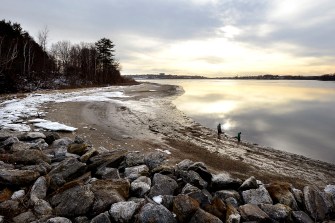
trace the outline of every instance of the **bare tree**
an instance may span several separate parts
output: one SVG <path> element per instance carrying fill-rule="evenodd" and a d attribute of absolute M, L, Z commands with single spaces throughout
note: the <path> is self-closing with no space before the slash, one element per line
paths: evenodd
<path fill-rule="evenodd" d="M 44 28 L 38 32 L 38 42 L 41 47 L 42 47 L 43 51 L 47 52 L 46 51 L 47 41 L 48 40 L 49 30 L 47 26 L 44 26 Z"/>

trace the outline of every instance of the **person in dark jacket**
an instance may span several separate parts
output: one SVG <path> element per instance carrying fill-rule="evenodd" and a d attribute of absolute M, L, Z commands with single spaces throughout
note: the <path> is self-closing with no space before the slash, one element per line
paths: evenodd
<path fill-rule="evenodd" d="M 221 123 L 219 123 L 217 127 L 218 135 L 218 139 L 222 138 L 221 137 L 221 133 L 222 135 L 223 133 L 221 126 Z"/>

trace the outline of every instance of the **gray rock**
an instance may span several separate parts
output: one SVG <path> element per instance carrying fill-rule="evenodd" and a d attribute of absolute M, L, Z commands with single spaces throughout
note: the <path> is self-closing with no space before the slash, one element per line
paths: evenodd
<path fill-rule="evenodd" d="M 74 141 L 74 143 L 79 144 L 81 144 L 85 143 L 84 137 L 82 136 L 76 135 Z"/>
<path fill-rule="evenodd" d="M 227 210 L 226 219 L 226 223 L 239 223 L 241 219 L 241 216 L 235 207 L 229 204 L 227 204 Z"/>
<path fill-rule="evenodd" d="M 254 204 L 246 204 L 239 207 L 239 208 L 241 216 L 244 221 L 249 221 L 266 222 L 271 222 L 271 220 L 269 216 L 256 205 Z"/>
<path fill-rule="evenodd" d="M 13 218 L 13 222 L 18 223 L 28 223 L 33 221 L 37 219 L 36 218 L 34 214 L 30 211 L 29 211 L 22 213 L 17 216 Z"/>
<path fill-rule="evenodd" d="M 130 152 L 126 155 L 125 160 L 126 165 L 127 167 L 138 166 L 144 164 L 145 162 L 144 163 L 145 156 L 144 154 L 138 151 L 134 152 Z"/>
<path fill-rule="evenodd" d="M 58 139 L 52 142 L 51 146 L 54 148 L 65 147 L 66 147 L 71 144 L 75 142 L 74 141 L 67 137 L 63 137 L 65 138 Z"/>
<path fill-rule="evenodd" d="M 181 192 L 181 194 L 187 194 L 195 192 L 200 192 L 201 190 L 199 188 L 194 186 L 189 183 L 187 183 L 183 188 Z"/>
<path fill-rule="evenodd" d="M 143 197 L 150 191 L 151 185 L 151 179 L 147 177 L 143 176 L 142 176 L 138 178 L 131 183 L 130 188 L 131 194 L 136 197 Z"/>
<path fill-rule="evenodd" d="M 58 133 L 54 132 L 46 132 L 44 133 L 46 137 L 45 139 L 44 139 L 46 143 L 50 145 L 56 140 L 60 139 L 60 137 Z"/>
<path fill-rule="evenodd" d="M 41 176 L 42 175 L 46 175 L 51 169 L 51 165 L 43 161 L 42 162 L 36 165 L 32 165 L 24 166 L 21 168 L 19 169 L 24 170 L 30 170 L 35 172 L 39 172 Z"/>
<path fill-rule="evenodd" d="M 40 199 L 45 199 L 47 192 L 48 187 L 46 178 L 43 175 L 36 180 L 31 189 L 30 196 L 30 200 L 34 203 Z"/>
<path fill-rule="evenodd" d="M 80 217 L 77 217 L 74 219 L 74 223 L 90 223 L 91 221 L 85 216 L 78 216 Z"/>
<path fill-rule="evenodd" d="M 301 211 L 293 211 L 292 214 L 294 221 L 294 222 L 301 223 L 314 223 L 314 222 L 305 212 Z"/>
<path fill-rule="evenodd" d="M 199 202 L 192 198 L 186 195 L 178 194 L 173 200 L 173 213 L 175 213 L 179 222 L 189 222 L 193 215 L 199 208 Z"/>
<path fill-rule="evenodd" d="M 17 142 L 13 143 L 9 151 L 13 153 L 14 152 L 19 152 L 24 150 L 28 150 L 32 148 L 33 146 L 34 148 L 34 145 L 30 143 L 24 142 L 18 141 L 20 142 Z"/>
<path fill-rule="evenodd" d="M 120 177 L 118 169 L 114 168 L 107 167 L 103 166 L 102 166 L 98 168 L 95 174 L 98 178 L 105 179 L 120 179 Z"/>
<path fill-rule="evenodd" d="M 0 214 L 6 216 L 15 216 L 22 212 L 21 208 L 20 207 L 20 202 L 15 200 L 7 200 L 0 203 Z"/>
<path fill-rule="evenodd" d="M 13 152 L 12 154 L 0 154 L 0 160 L 4 161 L 8 163 L 19 164 L 29 165 L 32 164 L 37 164 L 43 161 L 49 163 L 51 163 L 51 161 L 49 157 L 41 151 L 39 150 L 31 149 L 33 150 L 25 150 Z"/>
<path fill-rule="evenodd" d="M 4 216 L 1 216 L 0 214 L 0 223 L 4 223 L 5 221 Z"/>
<path fill-rule="evenodd" d="M 178 186 L 177 182 L 173 179 L 167 176 L 157 173 L 156 173 L 153 178 L 153 187 L 151 187 L 151 189 L 149 193 L 149 197 L 153 198 L 152 197 L 160 195 L 173 195 L 175 190 L 179 187 Z"/>
<path fill-rule="evenodd" d="M 68 219 L 64 217 L 56 217 L 48 219 L 46 223 L 72 223 L 71 220 Z"/>
<path fill-rule="evenodd" d="M 92 147 L 89 147 L 87 151 L 80 157 L 80 161 L 83 162 L 87 162 L 89 159 L 90 158 L 95 154 L 97 153 L 96 149 Z"/>
<path fill-rule="evenodd" d="M 2 161 L 0 161 L 0 169 L 15 169 L 15 166 L 12 164 L 8 164 Z"/>
<path fill-rule="evenodd" d="M 149 203 L 145 205 L 144 205 L 140 211 L 138 217 L 138 222 L 141 223 L 154 223 L 152 222 L 159 223 L 175 223 L 177 222 L 172 213 L 162 205 L 152 204 L 153 203 Z"/>
<path fill-rule="evenodd" d="M 161 152 L 153 152 L 149 154 L 145 157 L 145 163 L 149 168 L 151 170 L 161 165 L 166 159 L 166 154 Z"/>
<path fill-rule="evenodd" d="M 37 215 L 42 216 L 48 216 L 52 215 L 53 211 L 52 207 L 51 206 L 47 201 L 40 199 L 34 202 L 34 211 Z"/>
<path fill-rule="evenodd" d="M 234 197 L 228 197 L 228 198 L 224 200 L 227 205 L 229 204 L 236 208 L 238 208 L 240 204 Z"/>
<path fill-rule="evenodd" d="M 25 195 L 25 191 L 24 190 L 20 190 L 15 192 L 14 192 L 11 197 L 12 200 L 17 200 L 22 199 Z"/>
<path fill-rule="evenodd" d="M 335 185 L 327 185 L 324 190 L 326 193 L 331 195 L 334 205 L 335 203 Z"/>
<path fill-rule="evenodd" d="M 228 189 L 232 189 L 236 190 L 242 185 L 242 181 L 239 179 L 233 178 L 228 175 L 229 174 L 220 173 L 222 174 L 214 175 L 213 174 L 212 183 L 212 189 L 215 191 Z"/>
<path fill-rule="evenodd" d="M 212 195 L 205 189 L 203 189 L 203 190 L 195 192 L 188 193 L 187 195 L 196 200 L 197 200 L 202 208 L 206 205 L 208 205 L 210 204 L 212 199 Z"/>
<path fill-rule="evenodd" d="M 139 165 L 141 166 L 137 166 L 129 167 L 125 168 L 125 173 L 124 171 L 125 178 L 130 179 L 128 180 L 132 181 L 136 179 L 141 176 L 148 176 L 149 174 L 149 168 L 145 165 Z"/>
<path fill-rule="evenodd" d="M 177 169 L 187 171 L 189 167 L 193 164 L 194 164 L 194 162 L 188 159 L 184 159 L 186 160 L 183 160 L 177 164 Z"/>
<path fill-rule="evenodd" d="M 274 205 L 268 204 L 260 204 L 259 207 L 271 218 L 280 222 L 290 222 L 290 216 L 292 212 L 292 209 L 288 206 L 281 204 L 280 205 L 279 203 Z"/>
<path fill-rule="evenodd" d="M 89 186 L 81 186 L 79 185 L 74 187 L 67 190 L 61 192 L 51 197 L 50 202 L 51 204 L 54 208 L 55 213 L 56 213 L 61 216 L 70 217 L 72 217 L 84 215 L 89 211 L 94 201 L 94 195 Z"/>
<path fill-rule="evenodd" d="M 111 223 L 109 214 L 107 213 L 109 212 L 103 212 L 105 213 L 101 213 L 93 218 L 91 221 L 91 223 Z"/>
<path fill-rule="evenodd" d="M 204 163 L 200 162 L 195 162 L 197 163 L 193 163 L 188 169 L 189 172 L 190 170 L 194 171 L 199 174 L 199 176 L 207 182 L 210 183 L 212 179 L 212 175 L 207 169 L 207 168 Z"/>
<path fill-rule="evenodd" d="M 242 200 L 241 201 L 241 197 L 240 195 L 237 191 L 233 190 L 220 190 L 215 192 L 215 196 L 219 197 L 220 199 L 225 200 L 231 197 L 235 199 L 238 203 L 239 204 L 240 204 Z"/>
<path fill-rule="evenodd" d="M 71 158 L 73 159 L 68 159 L 63 161 L 53 169 L 49 172 L 50 180 L 50 188 L 54 190 L 61 186 L 65 183 L 70 181 L 80 176 L 85 173 L 86 168 L 86 164 L 80 162 L 76 159 Z"/>
<path fill-rule="evenodd" d="M 323 191 L 320 191 L 320 195 L 321 195 L 325 203 L 327 208 L 327 212 L 325 213 L 329 214 L 334 212 L 335 210 L 334 203 L 332 197 L 332 195 Z"/>
<path fill-rule="evenodd" d="M 185 183 L 190 183 L 192 185 L 197 187 L 201 189 L 206 188 L 207 188 L 208 184 L 204 179 L 202 179 L 198 173 L 192 170 L 188 171 L 179 171 L 179 176 L 182 178 Z"/>
<path fill-rule="evenodd" d="M 292 194 L 293 194 L 299 208 L 300 206 L 300 209 L 303 209 L 304 205 L 304 199 L 303 195 L 304 196 L 302 191 L 298 189 L 294 188 L 292 190 Z"/>
<path fill-rule="evenodd" d="M 280 203 L 286 205 L 290 207 L 294 210 L 298 210 L 299 208 L 294 196 L 291 191 L 292 191 L 292 185 L 288 183 L 282 182 L 278 182 L 276 183 L 272 183 L 266 186 L 266 188 L 268 191 L 272 199 L 275 203 Z"/>
<path fill-rule="evenodd" d="M 257 189 L 258 187 L 257 181 L 255 177 L 253 176 L 251 176 L 251 177 L 244 181 L 241 186 L 240 186 L 238 190 L 241 191 L 252 189 Z"/>
<path fill-rule="evenodd" d="M 95 198 L 92 208 L 92 215 L 96 215 L 102 212 L 108 211 L 112 204 L 119 202 L 125 201 L 129 196 L 129 192 L 130 184 L 128 180 L 124 179 L 116 179 L 114 180 L 111 179 L 107 180 L 98 180 L 93 182 L 92 185 L 91 190 L 93 191 Z"/>
<path fill-rule="evenodd" d="M 81 156 L 82 155 L 87 151 L 88 145 L 83 143 L 84 144 L 71 143 L 73 144 L 68 145 L 67 150 L 67 152 L 79 155 Z"/>
<path fill-rule="evenodd" d="M 263 204 L 261 203 L 268 204 L 273 204 L 273 202 L 268 192 L 264 186 L 261 186 L 257 189 L 253 189 L 247 190 L 242 192 L 242 196 L 245 203 L 248 204 Z"/>
<path fill-rule="evenodd" d="M 21 136 L 20 135 L 20 140 L 25 141 L 29 141 L 34 140 L 40 138 L 44 139 L 46 138 L 45 134 L 44 134 L 40 132 L 30 132 L 26 133 Z"/>
<path fill-rule="evenodd" d="M 15 143 L 19 142 L 19 139 L 16 137 L 10 137 L 8 138 L 4 141 L 0 143 L 0 148 L 2 148 L 9 149 L 10 147 L 11 146 Z"/>
<path fill-rule="evenodd" d="M 99 167 L 103 165 L 106 167 L 109 167 L 118 168 L 119 166 L 125 158 L 125 156 L 127 153 L 127 151 L 123 149 L 117 149 L 115 150 L 99 154 L 90 158 L 89 161 L 90 164 L 89 167 L 90 170 L 95 170 Z"/>
<path fill-rule="evenodd" d="M 323 198 L 319 189 L 315 187 L 311 186 L 306 186 L 303 191 L 304 195 L 305 206 L 308 213 L 312 218 L 318 221 L 322 221 L 325 219 L 327 211 L 327 206 Z"/>
<path fill-rule="evenodd" d="M 40 176 L 38 172 L 36 172 L 28 170 L 7 169 L 6 169 L 0 169 L 0 184 L 3 185 L 9 185 L 7 186 L 16 185 L 20 186 L 23 185 L 27 185 L 34 181 Z"/>
<path fill-rule="evenodd" d="M 201 209 L 198 209 L 193 216 L 189 222 L 190 223 L 197 223 L 201 222 L 212 223 L 222 223 L 222 221 L 217 217 Z"/>
<path fill-rule="evenodd" d="M 127 202 L 120 202 L 112 204 L 111 209 L 110 207 L 109 213 L 113 221 L 113 222 L 122 223 L 131 222 L 132 218 L 133 218 L 134 214 L 140 206 L 140 203 L 136 203 L 133 201 L 129 201 Z"/>

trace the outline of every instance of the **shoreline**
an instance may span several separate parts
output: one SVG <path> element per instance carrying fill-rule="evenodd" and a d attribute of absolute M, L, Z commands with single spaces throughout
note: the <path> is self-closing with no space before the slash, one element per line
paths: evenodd
<path fill-rule="evenodd" d="M 171 102 L 182 93 L 182 89 L 178 86 L 143 83 L 139 85 L 116 87 L 121 89 L 126 97 L 118 98 L 110 101 L 82 102 L 47 103 L 41 106 L 46 113 L 46 118 L 53 121 L 58 121 L 79 129 L 73 133 L 62 133 L 61 136 L 81 135 L 97 147 L 102 146 L 108 149 L 124 148 L 130 151 L 141 151 L 145 152 L 159 150 L 172 152 L 169 156 L 169 162 L 174 164 L 184 159 L 189 159 L 205 163 L 214 172 L 226 171 L 233 176 L 244 179 L 252 175 L 266 183 L 272 181 L 283 181 L 291 183 L 298 188 L 307 184 L 321 187 L 335 182 L 335 165 L 270 148 L 266 148 L 247 142 L 237 143 L 233 138 L 217 139 L 216 132 L 197 123 L 176 108 Z"/>

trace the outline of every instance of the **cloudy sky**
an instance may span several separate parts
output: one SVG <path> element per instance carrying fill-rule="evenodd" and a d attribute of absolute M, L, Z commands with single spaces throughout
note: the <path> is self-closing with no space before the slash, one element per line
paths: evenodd
<path fill-rule="evenodd" d="M 161 72 L 177 74 L 192 74 L 208 76 L 224 76 L 254 74 L 296 74 L 305 75 L 331 73 L 335 73 L 335 0 L 176 0 L 28 0 L 0 0 L 0 18 L 17 22 L 34 37 L 47 25 L 49 32 L 49 44 L 62 40 L 69 40 L 74 43 L 85 42 L 94 42 L 103 37 L 109 38 L 115 43 L 116 55 L 122 65 L 122 74 L 157 73 Z"/>

